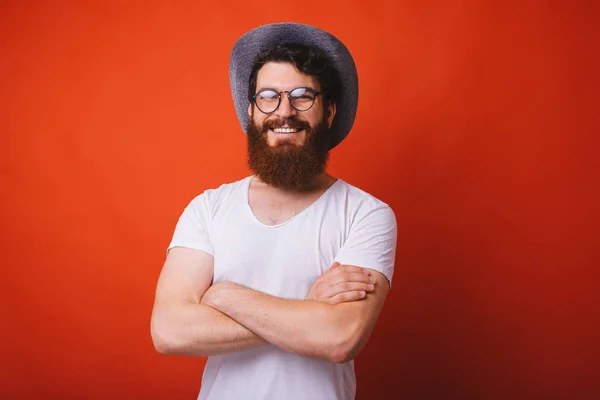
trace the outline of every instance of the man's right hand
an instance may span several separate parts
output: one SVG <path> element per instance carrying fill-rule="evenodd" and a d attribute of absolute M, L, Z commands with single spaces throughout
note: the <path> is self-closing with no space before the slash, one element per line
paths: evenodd
<path fill-rule="evenodd" d="M 339 303 L 359 300 L 365 297 L 368 293 L 373 291 L 375 279 L 373 278 L 368 270 L 355 266 L 345 265 L 335 262 L 330 269 L 321 275 L 313 285 L 308 294 L 306 299 L 323 302 L 334 305 Z"/>

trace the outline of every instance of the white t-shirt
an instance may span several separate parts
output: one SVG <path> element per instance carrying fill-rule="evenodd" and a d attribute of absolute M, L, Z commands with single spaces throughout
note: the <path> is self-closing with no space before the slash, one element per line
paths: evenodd
<path fill-rule="evenodd" d="M 396 222 L 394 214 L 389 206 L 365 192 L 339 179 L 315 202 L 286 222 L 272 226 L 263 224 L 255 217 L 248 203 L 248 191 L 252 175 L 242 180 L 205 191 L 190 202 L 179 219 L 169 248 L 180 246 L 201 250 L 214 256 L 214 283 L 228 280 L 276 297 L 304 300 L 313 283 L 336 261 L 375 270 L 385 275 L 391 284 L 396 250 Z M 342 364 L 331 363 L 292 354 L 271 344 L 244 351 L 209 357 L 204 372 L 198 399 L 217 400 L 262 399 L 313 400 L 354 400 L 356 385 L 353 361 Z"/>

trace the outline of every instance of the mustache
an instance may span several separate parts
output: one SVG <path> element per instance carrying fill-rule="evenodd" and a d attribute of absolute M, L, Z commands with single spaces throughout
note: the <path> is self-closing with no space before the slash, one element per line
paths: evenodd
<path fill-rule="evenodd" d="M 306 131 L 310 130 L 312 128 L 308 122 L 295 119 L 296 118 L 275 118 L 268 120 L 263 123 L 263 131 L 268 131 L 266 130 L 280 128 L 286 126 L 295 129 L 302 129 Z"/>

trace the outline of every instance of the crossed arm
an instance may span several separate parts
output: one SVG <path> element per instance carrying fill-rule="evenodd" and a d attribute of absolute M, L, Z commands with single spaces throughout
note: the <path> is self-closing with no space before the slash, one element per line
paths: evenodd
<path fill-rule="evenodd" d="M 211 285 L 213 270 L 213 258 L 209 254 L 196 250 L 181 248 L 170 249 L 158 283 L 151 324 L 153 341 L 158 352 L 165 354 L 214 355 L 243 350 L 271 343 L 287 351 L 300 355 L 338 363 L 346 362 L 354 358 L 364 346 L 372 331 L 388 291 L 387 279 L 377 271 L 362 272 L 360 267 L 337 266 L 321 276 L 310 291 L 306 300 L 288 300 L 272 296 L 229 282 L 223 282 Z"/>

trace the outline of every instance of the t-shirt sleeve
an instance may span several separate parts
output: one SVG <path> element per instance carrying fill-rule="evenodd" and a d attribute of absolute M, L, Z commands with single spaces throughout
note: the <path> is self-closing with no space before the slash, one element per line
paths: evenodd
<path fill-rule="evenodd" d="M 210 208 L 208 202 L 206 193 L 203 193 L 192 200 L 187 206 L 179 218 L 173 235 L 167 251 L 174 247 L 183 247 L 201 250 L 214 256 L 214 251 L 212 243 L 210 239 Z"/>
<path fill-rule="evenodd" d="M 348 237 L 336 256 L 336 261 L 342 264 L 353 265 L 375 270 L 386 276 L 391 287 L 394 268 L 396 251 L 397 229 L 395 214 L 389 206 L 383 203 L 370 210 L 364 216 L 357 216 L 351 227 Z"/>

